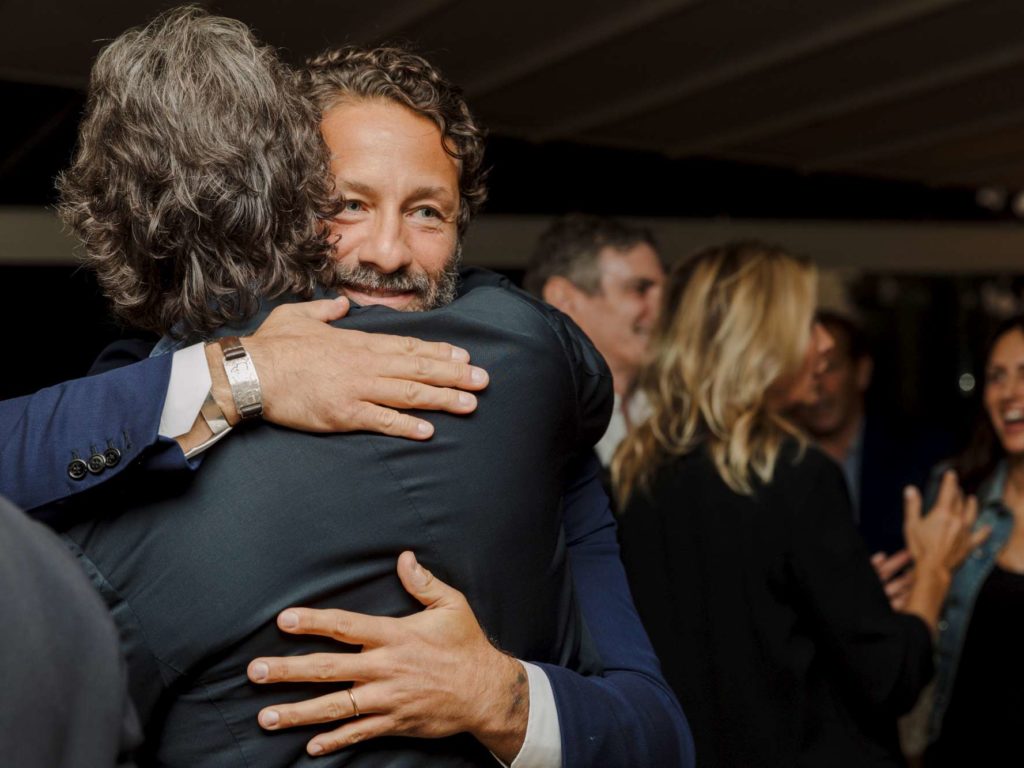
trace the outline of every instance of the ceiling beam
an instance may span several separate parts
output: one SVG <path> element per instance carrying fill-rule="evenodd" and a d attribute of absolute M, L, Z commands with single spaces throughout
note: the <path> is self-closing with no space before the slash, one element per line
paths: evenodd
<path fill-rule="evenodd" d="M 983 186 L 987 185 L 1002 186 L 1008 184 L 1007 179 L 1024 177 L 1024 148 L 1020 151 L 1006 154 L 969 168 L 964 168 L 957 171 L 944 170 L 940 173 L 926 178 L 927 183 L 938 186 Z M 1016 185 L 1020 181 L 1010 183 Z"/>
<path fill-rule="evenodd" d="M 826 50 L 855 39 L 909 22 L 967 0 L 914 0 L 898 4 L 891 3 L 881 9 L 834 22 L 798 38 L 785 40 L 760 50 L 749 56 L 736 58 L 719 67 L 706 70 L 666 85 L 635 93 L 628 98 L 603 102 L 601 106 L 575 115 L 563 121 L 551 123 L 535 137 L 540 140 L 564 138 L 667 105 L 693 94 L 737 80 L 757 72 Z"/>
<path fill-rule="evenodd" d="M 606 15 L 588 24 L 582 24 L 557 37 L 554 42 L 518 53 L 514 57 L 503 62 L 496 62 L 479 76 L 467 80 L 463 85 L 464 91 L 469 98 L 478 98 L 534 74 L 543 69 L 610 40 L 619 38 L 675 12 L 696 4 L 703 0 L 650 0 L 642 4 L 638 2 L 621 4 L 619 12 Z"/>
<path fill-rule="evenodd" d="M 930 131 L 920 132 L 908 137 L 879 143 L 860 149 L 828 156 L 801 165 L 803 170 L 812 171 L 831 170 L 855 171 L 860 165 L 943 142 L 968 137 L 977 133 L 1002 128 L 1024 120 L 1024 109 L 1017 108 L 979 118 L 941 127 Z"/>
<path fill-rule="evenodd" d="M 867 108 L 907 98 L 920 93 L 950 86 L 997 71 L 1024 61 L 1024 44 L 1004 49 L 991 54 L 960 61 L 950 66 L 933 70 L 923 75 L 890 82 L 882 87 L 865 89 L 850 95 L 812 105 L 760 121 L 748 122 L 733 130 L 720 132 L 708 137 L 679 144 L 671 149 L 670 154 L 679 157 L 711 153 L 716 150 L 733 147 L 831 119 Z"/>

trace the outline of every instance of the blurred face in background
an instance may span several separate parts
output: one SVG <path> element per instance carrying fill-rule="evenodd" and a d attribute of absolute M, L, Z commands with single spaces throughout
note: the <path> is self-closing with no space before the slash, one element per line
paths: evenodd
<path fill-rule="evenodd" d="M 833 338 L 820 322 L 813 322 L 802 365 L 798 373 L 783 386 L 784 395 L 782 407 L 787 410 L 796 406 L 809 407 L 817 403 L 819 396 L 817 380 L 824 372 L 828 363 L 828 356 L 834 349 Z"/>
<path fill-rule="evenodd" d="M 834 339 L 834 345 L 826 354 L 822 371 L 816 378 L 817 397 L 809 404 L 801 406 L 796 415 L 803 427 L 815 437 L 821 439 L 841 432 L 862 415 L 864 395 L 870 382 L 873 364 L 867 355 L 855 360 L 850 353 L 850 341 L 845 331 L 838 326 L 826 325 L 825 329 Z"/>
<path fill-rule="evenodd" d="M 641 243 L 623 251 L 608 247 L 599 254 L 600 290 L 592 295 L 576 288 L 563 310 L 581 327 L 608 362 L 613 371 L 627 371 L 634 376 L 646 360 L 651 331 L 658 314 L 665 274 L 657 253 L 648 243 Z"/>
<path fill-rule="evenodd" d="M 996 434 L 1008 455 L 1018 457 L 1024 456 L 1024 333 L 1017 327 L 1000 336 L 994 345 L 987 365 L 984 404 Z"/>

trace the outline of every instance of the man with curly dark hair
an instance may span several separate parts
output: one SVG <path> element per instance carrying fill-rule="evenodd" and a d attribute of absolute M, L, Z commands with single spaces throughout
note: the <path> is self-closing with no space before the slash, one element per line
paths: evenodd
<path fill-rule="evenodd" d="M 280 256 L 282 283 L 271 283 L 232 264 L 201 285 L 202 262 L 179 236 L 160 275 L 183 268 L 189 286 L 170 278 L 159 295 L 174 294 L 189 313 L 158 315 L 165 337 L 157 351 L 169 351 L 199 336 L 207 319 L 235 369 L 227 375 L 242 414 L 259 385 L 244 364 L 245 349 L 235 338 L 300 291 L 311 264 L 324 288 L 336 288 L 361 305 L 347 320 L 351 328 L 415 331 L 461 343 L 486 367 L 500 368 L 473 420 L 448 422 L 426 451 L 370 435 L 315 438 L 281 430 L 244 430 L 208 455 L 202 471 L 189 478 L 144 476 L 92 497 L 93 506 L 118 512 L 69 528 L 67 537 L 115 610 L 132 665 L 134 697 L 147 727 L 149 760 L 180 765 L 287 764 L 344 747 L 331 764 L 444 765 L 490 764 L 493 755 L 518 765 L 679 763 L 691 750 L 681 715 L 663 682 L 625 590 L 605 498 L 594 497 L 594 468 L 579 469 L 577 457 L 603 430 L 609 393 L 606 368 L 576 328 L 551 310 L 487 276 L 467 276 L 456 301 L 450 288 L 462 232 L 482 191 L 476 165 L 459 137 L 460 122 L 384 94 L 357 94 L 321 109 L 339 209 L 327 222 L 332 258 L 327 265 L 302 258 L 304 237 L 258 257 L 271 264 Z M 248 200 L 232 208 L 216 162 L 204 165 L 211 178 L 177 187 L 176 176 L 157 175 L 139 187 L 165 201 L 153 207 L 128 206 L 126 251 L 168 235 L 148 228 L 155 212 L 184 230 L 217 226 L 205 210 L 227 204 L 225 223 L 271 233 Z M 362 648 L 362 652 L 255 660 L 247 671 L 252 682 L 335 681 L 355 684 L 311 702 L 278 706 L 274 689 L 248 684 L 239 661 L 267 649 L 310 652 L 330 649 L 309 636 L 318 634 Z M 195 111 L 229 93 L 206 86 L 226 68 L 185 54 L 197 48 L 142 37 L 143 52 L 163 51 L 157 82 L 179 86 L 191 72 Z M 141 129 L 178 103 L 159 87 L 143 107 L 120 113 L 105 131 L 118 134 L 121 119 Z M 159 18 L 146 32 L 158 38 L 179 22 L 191 35 L 208 17 L 193 11 Z M 223 122 L 218 137 L 230 136 L 238 113 L 212 107 L 196 130 Z M 288 209 L 280 215 L 308 222 L 318 216 L 313 194 L 303 210 Z M 291 727 L 340 719 L 347 721 L 329 735 Z M 394 580 L 394 555 L 412 548 L 444 581 L 424 569 L 410 552 L 402 554 Z M 101 114 L 109 93 L 97 90 L 90 101 L 91 114 Z M 232 61 L 234 68 L 266 66 L 258 55 Z M 205 53 L 240 33 L 221 28 Z M 122 173 L 146 172 L 145 167 L 114 157 Z M 280 629 L 300 637 L 290 646 L 272 629 L 275 616 Z M 584 507 L 576 517 L 557 513 L 565 491 L 567 508 Z M 256 197 L 277 187 L 251 183 Z M 369 305 L 434 312 L 395 313 Z M 452 87 L 439 78 L 433 84 L 444 96 Z M 549 718 L 536 716 L 546 695 Z M 205 195 L 179 194 L 196 184 Z M 507 654 L 492 647 L 481 624 Z M 300 602 L 320 610 L 290 608 Z"/>

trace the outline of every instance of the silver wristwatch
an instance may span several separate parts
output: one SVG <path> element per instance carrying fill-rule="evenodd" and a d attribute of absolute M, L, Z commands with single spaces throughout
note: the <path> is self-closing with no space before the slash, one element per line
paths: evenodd
<path fill-rule="evenodd" d="M 225 359 L 223 363 L 235 405 L 242 419 L 256 418 L 262 415 L 263 411 L 261 386 L 252 360 L 237 336 L 232 336 L 218 339 Z"/>

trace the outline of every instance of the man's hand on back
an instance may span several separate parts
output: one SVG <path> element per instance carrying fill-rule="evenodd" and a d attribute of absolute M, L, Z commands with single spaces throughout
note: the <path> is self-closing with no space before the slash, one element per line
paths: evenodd
<path fill-rule="evenodd" d="M 323 653 L 300 656 L 255 659 L 247 668 L 250 679 L 258 683 L 293 682 L 354 682 L 352 689 L 337 691 L 314 699 L 266 708 L 259 715 L 259 723 L 268 730 L 343 720 L 334 730 L 315 736 L 306 747 L 310 755 L 326 754 L 365 740 L 388 735 L 438 738 L 464 732 L 472 734 L 506 764 L 511 763 L 523 746 L 529 715 L 529 685 L 524 665 L 495 648 L 485 636 L 464 596 L 420 566 L 411 552 L 403 552 L 398 561 L 398 574 L 406 590 L 425 606 L 424 611 L 402 618 L 380 617 L 339 610 L 287 609 L 278 616 L 278 627 L 291 634 L 312 634 L 363 647 L 360 653 Z"/>
<path fill-rule="evenodd" d="M 470 365 L 468 351 L 442 342 L 426 342 L 414 338 L 334 328 L 328 324 L 344 316 L 350 307 L 346 298 L 283 305 L 274 309 L 255 333 L 242 340 L 256 368 L 263 392 L 264 420 L 305 432 L 344 432 L 364 430 L 413 439 L 428 439 L 433 433 L 433 424 L 395 409 L 440 410 L 462 415 L 474 411 L 478 400 L 471 392 L 486 388 L 489 378 L 483 369 Z M 218 344 L 208 344 L 206 350 L 215 400 L 232 426 L 239 420 L 224 371 L 222 354 Z M 177 439 L 185 451 L 205 441 L 211 433 L 200 416 L 191 431 Z"/>

